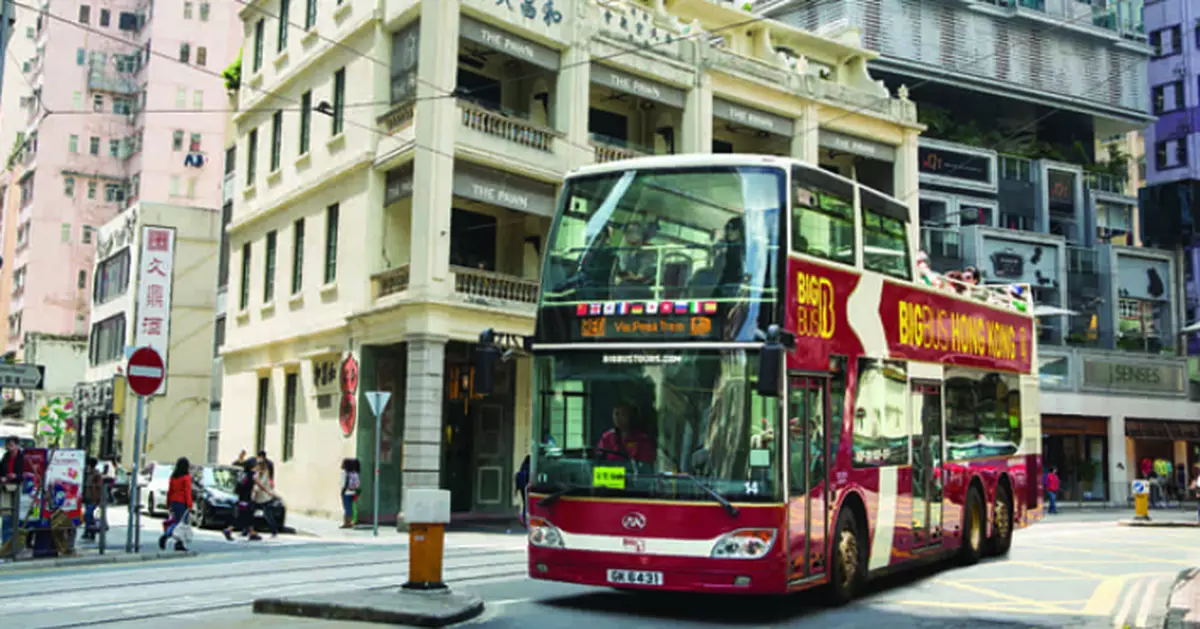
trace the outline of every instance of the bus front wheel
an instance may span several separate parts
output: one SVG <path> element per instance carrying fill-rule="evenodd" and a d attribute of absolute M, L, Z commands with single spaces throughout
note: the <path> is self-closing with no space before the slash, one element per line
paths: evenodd
<path fill-rule="evenodd" d="M 841 509 L 836 524 L 832 547 L 833 561 L 831 579 L 834 602 L 839 605 L 847 603 L 858 594 L 866 580 L 865 560 L 866 546 L 863 542 L 862 529 L 852 511 L 848 509 Z"/>
<path fill-rule="evenodd" d="M 978 562 L 981 556 L 985 537 L 984 532 L 986 520 L 981 492 L 975 488 L 971 488 L 968 492 L 963 514 L 962 533 L 960 552 L 960 557 L 962 565 L 972 565 Z"/>

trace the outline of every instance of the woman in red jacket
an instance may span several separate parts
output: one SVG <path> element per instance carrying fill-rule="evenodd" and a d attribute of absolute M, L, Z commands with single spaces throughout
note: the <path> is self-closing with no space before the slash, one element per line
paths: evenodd
<path fill-rule="evenodd" d="M 188 515 L 193 505 L 192 486 L 192 479 L 190 475 L 190 463 L 186 457 L 180 457 L 177 462 L 170 478 L 167 500 L 169 507 L 169 511 L 172 522 L 160 538 L 158 547 L 165 550 L 166 543 L 173 533 L 175 529 Z M 177 540 L 176 551 L 186 551 L 185 545 Z"/>

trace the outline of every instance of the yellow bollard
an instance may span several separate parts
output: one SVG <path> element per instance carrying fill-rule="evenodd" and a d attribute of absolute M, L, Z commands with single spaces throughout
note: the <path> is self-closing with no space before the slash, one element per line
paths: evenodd
<path fill-rule="evenodd" d="M 441 590 L 447 588 L 442 579 L 445 526 L 450 520 L 450 496 L 448 491 L 428 489 L 409 489 L 404 492 L 403 502 L 406 519 L 409 525 L 409 578 L 402 588 L 412 590 Z"/>
<path fill-rule="evenodd" d="M 1149 490 L 1148 481 L 1142 480 L 1136 480 L 1131 483 L 1131 492 L 1134 498 L 1135 520 L 1150 520 L 1149 513 Z"/>

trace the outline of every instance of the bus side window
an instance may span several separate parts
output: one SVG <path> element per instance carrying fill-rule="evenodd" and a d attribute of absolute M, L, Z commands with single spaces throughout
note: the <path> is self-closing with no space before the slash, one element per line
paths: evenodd
<path fill-rule="evenodd" d="M 805 424 L 804 414 L 805 410 L 805 396 L 809 393 L 803 388 L 792 388 L 789 393 L 788 413 L 787 420 L 784 424 L 783 429 L 788 440 L 790 485 L 790 494 L 794 496 L 801 496 L 806 494 L 806 484 L 807 460 L 802 431 Z M 798 422 L 799 434 L 794 433 L 793 422 Z"/>

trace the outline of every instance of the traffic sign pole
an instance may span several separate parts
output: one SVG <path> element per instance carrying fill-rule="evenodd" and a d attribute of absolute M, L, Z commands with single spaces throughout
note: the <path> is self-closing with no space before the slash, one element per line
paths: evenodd
<path fill-rule="evenodd" d="M 381 439 L 382 415 L 388 403 L 391 393 L 386 391 L 371 391 L 366 393 L 367 401 L 375 417 L 375 444 L 373 488 L 373 535 L 378 538 L 379 526 L 380 475 Z"/>
<path fill-rule="evenodd" d="M 144 426 L 144 412 L 145 398 L 155 393 L 161 386 L 166 375 L 165 366 L 162 358 L 156 350 L 150 347 L 140 347 L 130 356 L 126 371 L 128 385 L 138 397 L 136 410 L 133 461 L 133 472 L 131 478 L 129 525 L 127 532 L 126 552 L 140 552 L 140 504 L 141 488 L 139 483 Z"/>
<path fill-rule="evenodd" d="M 130 480 L 132 490 L 130 498 L 129 516 L 127 534 L 126 553 L 140 552 L 140 504 L 141 488 L 139 484 L 141 464 L 141 447 L 143 428 L 144 398 L 141 394 L 137 397 L 133 460 L 133 468 Z"/>

